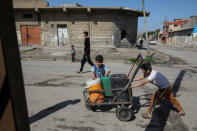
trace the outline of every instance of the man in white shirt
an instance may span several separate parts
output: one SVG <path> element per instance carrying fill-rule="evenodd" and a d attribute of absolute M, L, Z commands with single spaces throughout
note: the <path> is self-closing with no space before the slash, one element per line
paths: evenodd
<path fill-rule="evenodd" d="M 135 88 L 143 85 L 150 82 L 152 84 L 153 84 L 159 88 L 152 96 L 151 99 L 150 107 L 149 105 L 147 113 L 143 114 L 142 113 L 142 117 L 149 119 L 152 118 L 152 115 L 154 111 L 157 104 L 159 104 L 160 100 L 164 97 L 168 99 L 173 105 L 175 107 L 176 107 L 179 112 L 178 113 L 179 116 L 184 115 L 185 115 L 185 113 L 183 109 L 180 104 L 175 98 L 172 91 L 172 87 L 170 83 L 166 77 L 162 74 L 161 73 L 154 70 L 153 71 L 150 63 L 145 63 L 141 65 L 141 68 L 144 75 L 140 77 L 134 79 L 134 81 L 138 81 L 144 79 L 146 79 L 135 85 L 131 86 L 131 88 Z"/>

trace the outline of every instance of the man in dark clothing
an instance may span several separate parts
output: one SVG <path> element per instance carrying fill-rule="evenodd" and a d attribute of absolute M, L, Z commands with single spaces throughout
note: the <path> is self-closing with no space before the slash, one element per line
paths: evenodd
<path fill-rule="evenodd" d="M 141 37 L 140 41 L 140 45 L 137 45 L 138 50 L 139 49 L 142 49 L 143 47 L 143 39 Z"/>
<path fill-rule="evenodd" d="M 140 44 L 141 49 L 143 45 L 143 39 L 141 37 Z"/>
<path fill-rule="evenodd" d="M 88 62 L 92 67 L 94 64 L 91 59 L 90 56 L 90 41 L 88 36 L 88 32 L 86 31 L 84 32 L 83 33 L 83 37 L 85 38 L 84 41 L 84 52 L 83 57 L 81 61 L 81 64 L 80 71 L 76 73 L 82 73 L 85 62 L 88 61 Z"/>

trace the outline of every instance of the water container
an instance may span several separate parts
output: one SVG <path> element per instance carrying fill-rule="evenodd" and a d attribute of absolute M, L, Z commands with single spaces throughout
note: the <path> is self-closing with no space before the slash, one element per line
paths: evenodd
<path fill-rule="evenodd" d="M 127 84 L 129 81 L 129 79 L 127 75 L 125 74 L 114 74 L 110 77 L 111 87 L 112 89 L 117 88 L 125 88 Z M 124 92 L 118 97 L 117 101 L 120 102 L 125 102 L 129 101 L 129 96 L 127 91 L 125 92 Z M 112 94 L 113 92 L 113 96 L 114 98 L 122 91 L 113 91 Z"/>
<path fill-rule="evenodd" d="M 107 76 L 103 76 L 102 78 L 101 76 L 102 85 L 103 89 L 111 89 L 110 77 L 112 76 L 105 77 Z M 113 96 L 112 91 L 104 91 L 106 97 L 107 96 Z"/>
<path fill-rule="evenodd" d="M 91 79 L 87 81 L 86 82 L 87 86 L 89 87 L 88 90 L 88 91 L 101 90 L 102 90 L 102 84 L 100 78 L 98 78 L 94 80 Z M 103 102 L 104 98 L 104 94 L 102 93 L 90 93 L 89 96 L 91 102 L 95 102 L 96 99 L 96 103 L 100 103 Z"/>

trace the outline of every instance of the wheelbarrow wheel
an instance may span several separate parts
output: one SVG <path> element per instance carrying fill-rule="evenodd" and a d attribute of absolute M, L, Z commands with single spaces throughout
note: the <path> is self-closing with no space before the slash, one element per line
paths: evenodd
<path fill-rule="evenodd" d="M 97 107 L 96 106 L 92 106 L 91 109 L 94 113 L 97 109 Z"/>
<path fill-rule="evenodd" d="M 131 109 L 125 106 L 121 106 L 121 107 L 116 108 L 116 115 L 119 120 L 122 121 L 126 122 L 127 121 L 131 120 L 134 116 L 134 115 Z"/>
<path fill-rule="evenodd" d="M 86 109 L 91 110 L 91 106 L 86 104 L 85 107 L 86 105 Z"/>
<path fill-rule="evenodd" d="M 93 111 L 94 113 L 97 109 L 97 107 L 95 106 L 86 105 L 86 107 L 87 109 Z"/>
<path fill-rule="evenodd" d="M 85 105 L 87 109 L 93 111 L 94 113 L 97 109 L 97 107 L 95 106 L 93 106 L 86 104 Z M 91 103 L 89 97 L 87 100 L 88 103 Z"/>

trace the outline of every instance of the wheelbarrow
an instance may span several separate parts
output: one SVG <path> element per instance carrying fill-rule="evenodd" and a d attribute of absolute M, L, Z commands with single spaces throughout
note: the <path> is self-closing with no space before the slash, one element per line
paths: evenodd
<path fill-rule="evenodd" d="M 125 87 L 121 88 L 111 88 L 105 87 L 104 89 L 94 90 L 90 90 L 87 88 L 86 87 L 83 91 L 83 94 L 85 102 L 85 105 L 88 110 L 96 111 L 98 107 L 103 106 L 111 106 L 116 108 L 116 115 L 119 120 L 125 122 L 130 120 L 134 118 L 134 114 L 132 108 L 132 90 L 133 89 L 129 88 L 139 69 L 141 64 L 143 63 L 143 58 L 141 54 L 139 54 L 135 62 L 132 66 L 127 76 L 128 78 L 128 82 L 127 82 Z M 90 95 L 93 93 L 97 93 L 97 97 L 93 100 L 90 99 Z M 122 96 L 126 97 L 128 99 L 121 99 Z M 102 101 L 101 99 L 102 97 Z"/>

